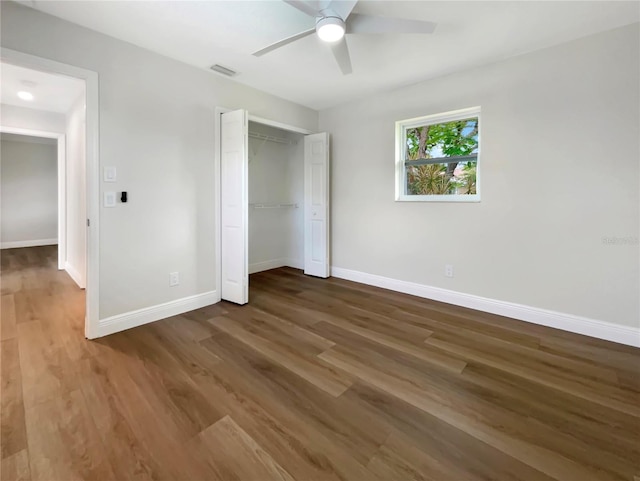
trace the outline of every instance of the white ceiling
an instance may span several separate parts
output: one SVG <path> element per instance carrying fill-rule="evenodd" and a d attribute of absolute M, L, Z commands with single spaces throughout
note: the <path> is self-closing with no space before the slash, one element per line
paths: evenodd
<path fill-rule="evenodd" d="M 34 1 L 21 2 L 37 9 L 204 69 L 218 63 L 239 72 L 234 80 L 315 109 L 321 109 L 378 92 L 565 42 L 640 21 L 640 4 L 635 1 L 620 2 L 612 1 L 496 1 L 379 1 L 361 0 L 353 12 L 366 14 L 435 21 L 439 25 L 432 35 L 348 35 L 347 40 L 352 59 L 353 75 L 342 75 L 328 47 L 312 35 L 257 59 L 251 53 L 269 44 L 314 26 L 314 20 L 279 0 L 247 1 Z"/>
<path fill-rule="evenodd" d="M 29 69 L 2 62 L 0 66 L 0 103 L 5 104 L 40 110 L 62 113 L 67 113 L 73 104 L 84 91 L 84 81 L 72 78 Z M 20 91 L 26 91 L 32 93 L 35 98 L 31 101 L 22 100 L 16 94 Z"/>

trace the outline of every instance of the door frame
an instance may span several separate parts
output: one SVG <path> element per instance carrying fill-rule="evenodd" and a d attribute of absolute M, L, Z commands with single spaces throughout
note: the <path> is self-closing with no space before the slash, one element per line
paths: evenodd
<path fill-rule="evenodd" d="M 86 284 L 85 337 L 92 339 L 98 337 L 99 325 L 99 235 L 100 189 L 99 140 L 99 78 L 97 72 L 2 47 L 0 51 L 0 59 L 4 62 L 13 64 L 28 68 L 81 79 L 85 81 L 86 127 L 85 133 L 86 195 L 87 234 L 86 239 Z"/>
<path fill-rule="evenodd" d="M 221 153 L 220 149 L 221 145 L 221 115 L 236 109 L 221 107 L 215 107 L 214 132 L 215 149 L 214 166 L 215 220 L 215 264 L 217 298 L 218 302 L 221 300 L 222 259 L 221 254 L 222 229 L 221 220 Z M 248 121 L 258 123 L 276 128 L 305 135 L 317 133 L 304 128 L 260 117 L 252 115 L 247 109 L 248 115 Z"/>
<path fill-rule="evenodd" d="M 57 217 L 58 223 L 57 227 L 58 249 L 58 270 L 64 270 L 66 261 L 66 135 L 63 133 L 37 130 L 25 128 L 8 127 L 0 125 L 0 132 L 21 135 L 53 139 L 57 139 Z"/>

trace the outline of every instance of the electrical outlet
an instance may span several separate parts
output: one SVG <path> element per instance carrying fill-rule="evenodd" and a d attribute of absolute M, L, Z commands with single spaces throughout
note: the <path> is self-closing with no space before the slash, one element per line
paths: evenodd
<path fill-rule="evenodd" d="M 177 272 L 174 272 L 170 273 L 170 282 L 169 284 L 171 287 L 179 285 L 179 273 Z"/>
<path fill-rule="evenodd" d="M 446 266 L 445 264 L 445 276 L 451 278 L 455 277 L 454 276 L 454 272 L 453 265 L 451 265 L 447 264 Z"/>

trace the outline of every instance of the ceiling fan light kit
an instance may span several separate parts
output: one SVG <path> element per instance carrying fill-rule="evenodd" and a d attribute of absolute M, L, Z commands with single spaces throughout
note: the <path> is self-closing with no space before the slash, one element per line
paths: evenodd
<path fill-rule="evenodd" d="M 325 17 L 319 19 L 316 24 L 316 29 L 318 37 L 322 40 L 329 43 L 336 42 L 343 38 L 345 31 L 345 23 L 340 17 Z"/>
<path fill-rule="evenodd" d="M 359 0 L 330 0 L 324 8 L 318 11 L 316 2 L 308 2 L 301 0 L 282 0 L 286 3 L 308 15 L 317 19 L 315 27 L 283 39 L 253 53 L 254 56 L 258 57 L 303 38 L 316 33 L 321 40 L 330 44 L 330 47 L 339 67 L 344 75 L 352 73 L 350 56 L 345 36 L 347 29 L 349 34 L 393 34 L 432 33 L 435 29 L 436 23 L 425 21 L 382 17 L 360 14 L 351 14 Z"/>

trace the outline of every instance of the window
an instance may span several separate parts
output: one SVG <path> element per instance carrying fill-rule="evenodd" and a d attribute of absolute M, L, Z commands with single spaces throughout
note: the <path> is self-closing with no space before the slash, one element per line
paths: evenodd
<path fill-rule="evenodd" d="M 435 201 L 476 202 L 480 200 L 479 176 L 480 118 L 480 107 L 466 109 L 396 122 L 396 201 Z"/>

